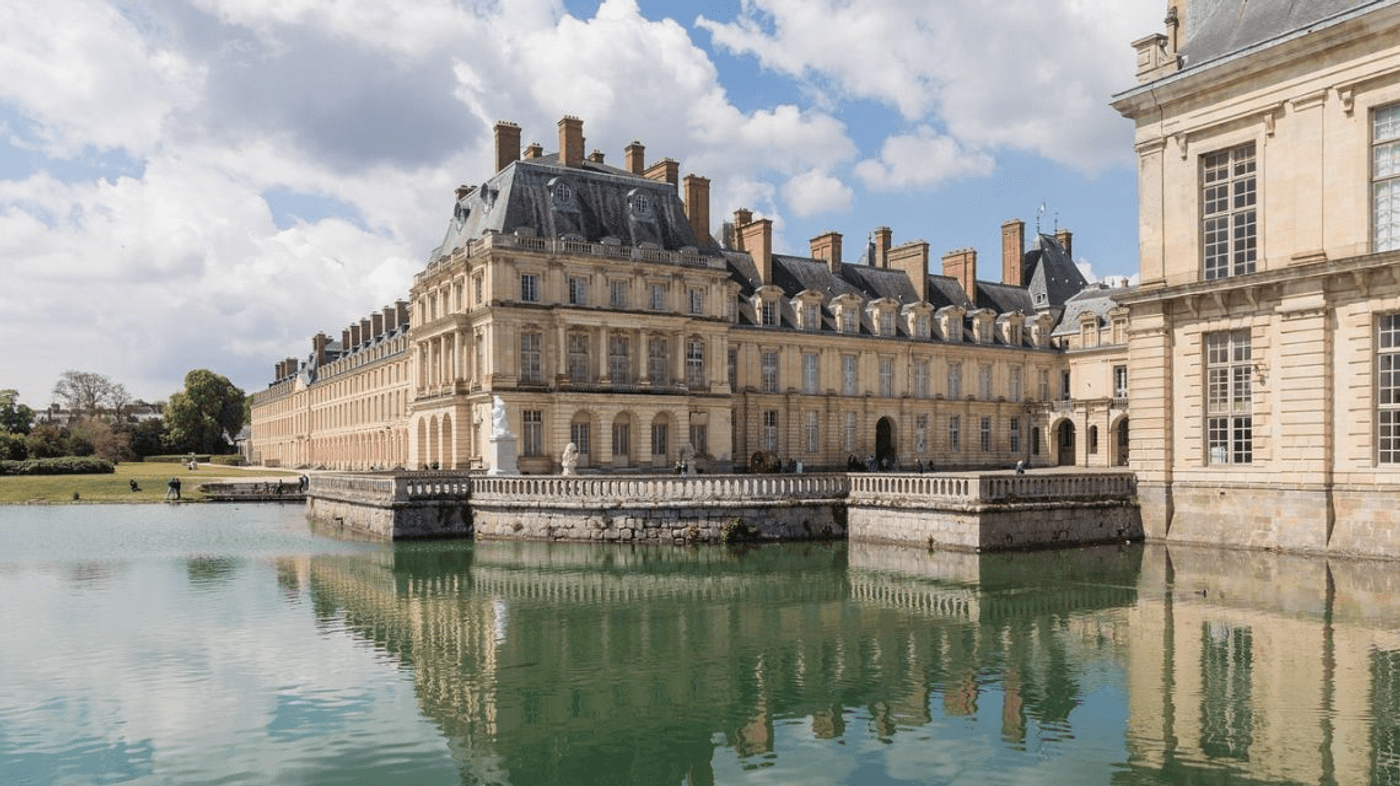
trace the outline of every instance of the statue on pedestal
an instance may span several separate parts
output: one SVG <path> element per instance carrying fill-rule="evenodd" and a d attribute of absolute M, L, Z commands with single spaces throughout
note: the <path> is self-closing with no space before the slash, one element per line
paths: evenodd
<path fill-rule="evenodd" d="M 569 442 L 565 448 L 561 460 L 561 474 L 565 476 L 570 476 L 575 475 L 578 461 L 578 450 L 575 443 Z"/>
<path fill-rule="evenodd" d="M 493 396 L 493 402 L 492 417 L 493 427 L 492 436 L 503 436 L 510 433 L 505 406 L 503 400 L 498 396 Z"/>

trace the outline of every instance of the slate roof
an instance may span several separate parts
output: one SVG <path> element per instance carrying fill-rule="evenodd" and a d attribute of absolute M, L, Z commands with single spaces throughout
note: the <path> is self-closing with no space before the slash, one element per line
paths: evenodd
<path fill-rule="evenodd" d="M 1085 288 L 1088 284 L 1071 257 L 1051 235 L 1039 234 L 1023 258 L 1023 281 L 1034 305 L 1032 310 L 1062 305 Z"/>
<path fill-rule="evenodd" d="M 512 233 L 523 228 L 542 238 L 563 238 L 568 236 L 594 243 L 613 237 L 624 245 L 637 246 L 648 244 L 674 252 L 690 246 L 707 255 L 720 252 L 713 240 L 702 242 L 691 228 L 675 184 L 651 180 L 611 166 L 585 160 L 578 168 L 560 165 L 557 153 L 539 158 L 516 160 L 456 200 L 453 215 L 442 243 L 429 255 L 432 261 L 488 232 Z"/>
<path fill-rule="evenodd" d="M 1337 17 L 1372 6 L 1392 5 L 1397 0 L 1188 0 L 1185 16 L 1185 42 L 1178 53 L 1183 57 L 1185 67 L 1190 68 L 1287 34 L 1327 22 Z"/>
<path fill-rule="evenodd" d="M 1060 321 L 1052 335 L 1059 336 L 1076 334 L 1079 330 L 1080 315 L 1086 312 L 1096 314 L 1098 326 L 1106 325 L 1108 313 L 1118 306 L 1117 297 L 1133 290 L 1137 287 L 1126 287 L 1111 288 L 1100 284 L 1091 286 L 1068 300 L 1064 305 L 1064 312 Z"/>

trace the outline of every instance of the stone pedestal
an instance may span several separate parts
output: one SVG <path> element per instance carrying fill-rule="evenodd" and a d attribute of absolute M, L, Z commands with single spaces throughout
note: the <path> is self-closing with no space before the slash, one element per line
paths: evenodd
<path fill-rule="evenodd" d="M 491 467 L 487 474 L 492 476 L 505 475 L 518 475 L 517 456 L 517 438 L 512 434 L 492 435 L 488 440 L 489 450 L 489 458 Z"/>

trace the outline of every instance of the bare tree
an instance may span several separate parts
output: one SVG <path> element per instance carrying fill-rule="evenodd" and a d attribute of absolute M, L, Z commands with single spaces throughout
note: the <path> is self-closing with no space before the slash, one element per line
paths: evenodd
<path fill-rule="evenodd" d="M 130 398 L 124 387 L 112 382 L 107 376 L 95 373 L 67 370 L 60 377 L 53 389 L 53 394 L 72 415 L 93 417 L 100 413 L 104 406 L 111 406 L 113 402 L 113 392 L 115 388 L 121 388 L 121 405 L 126 406 Z"/>

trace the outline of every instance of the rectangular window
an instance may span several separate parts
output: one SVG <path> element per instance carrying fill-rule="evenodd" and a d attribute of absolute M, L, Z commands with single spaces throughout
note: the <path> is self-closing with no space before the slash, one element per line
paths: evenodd
<path fill-rule="evenodd" d="M 611 451 L 614 457 L 626 457 L 630 456 L 630 423 L 626 422 L 614 422 L 612 429 L 612 442 Z"/>
<path fill-rule="evenodd" d="M 692 339 L 687 342 L 686 357 L 686 373 L 687 387 L 693 390 L 701 390 L 705 388 L 707 383 L 706 377 L 704 343 L 703 339 Z"/>
<path fill-rule="evenodd" d="M 568 281 L 569 291 L 569 303 L 572 305 L 587 305 L 587 282 L 585 278 L 581 277 L 570 277 Z"/>
<path fill-rule="evenodd" d="M 858 316 L 856 310 L 852 307 L 848 305 L 840 311 L 840 332 L 853 334 L 858 332 Z"/>
<path fill-rule="evenodd" d="M 777 305 L 774 301 L 765 299 L 761 305 L 761 321 L 764 326 L 776 326 L 778 323 L 778 310 Z"/>
<path fill-rule="evenodd" d="M 962 368 L 961 363 L 949 363 L 947 373 L 947 394 L 949 400 L 956 400 L 961 398 L 961 374 Z"/>
<path fill-rule="evenodd" d="M 704 292 L 700 289 L 689 289 L 688 295 L 689 312 L 694 315 L 700 315 L 704 313 Z"/>
<path fill-rule="evenodd" d="M 1252 381 L 1251 338 L 1248 330 L 1206 333 L 1206 399 L 1208 459 L 1210 464 L 1252 463 Z"/>
<path fill-rule="evenodd" d="M 849 454 L 853 454 L 855 450 L 856 440 L 856 413 L 849 411 L 844 413 L 842 449 Z"/>
<path fill-rule="evenodd" d="M 568 344 L 567 353 L 568 374 L 571 382 L 578 383 L 589 381 L 591 375 L 588 349 L 589 335 L 582 333 L 570 333 L 567 338 Z"/>
<path fill-rule="evenodd" d="M 894 311 L 887 309 L 881 311 L 879 319 L 880 333 L 883 336 L 891 336 L 895 335 L 895 324 Z"/>
<path fill-rule="evenodd" d="M 915 421 L 915 449 L 916 453 L 921 454 L 927 453 L 928 424 L 929 418 L 928 414 L 921 414 L 916 416 Z"/>
<path fill-rule="evenodd" d="M 1041 401 L 1050 401 L 1049 372 L 1047 369 L 1038 369 L 1038 389 L 1039 395 L 1038 399 Z"/>
<path fill-rule="evenodd" d="M 992 448 L 992 418 L 989 416 L 982 416 L 980 420 L 980 446 L 982 453 L 991 452 Z"/>
<path fill-rule="evenodd" d="M 1373 228 L 1375 252 L 1400 250 L 1400 104 L 1375 110 L 1373 117 Z"/>
<path fill-rule="evenodd" d="M 1127 379 L 1127 367 L 1124 365 L 1118 365 L 1113 367 L 1113 386 L 1115 398 L 1127 398 L 1128 394 Z"/>
<path fill-rule="evenodd" d="M 768 410 L 763 412 L 762 417 L 763 424 L 762 429 L 762 448 L 766 451 L 773 452 L 778 450 L 778 412 L 774 410 Z"/>
<path fill-rule="evenodd" d="M 893 358 L 881 357 L 879 360 L 879 379 L 880 395 L 883 397 L 892 397 L 894 394 L 894 379 Z"/>
<path fill-rule="evenodd" d="M 1009 421 L 1009 443 L 1010 451 L 1014 456 L 1020 453 L 1020 417 L 1012 417 Z"/>
<path fill-rule="evenodd" d="M 520 336 L 520 380 L 525 383 L 533 383 L 537 384 L 543 382 L 542 371 L 542 334 L 534 332 L 522 332 Z"/>
<path fill-rule="evenodd" d="M 588 456 L 591 452 L 591 431 L 590 424 L 586 422 L 572 423 L 570 429 L 570 438 L 572 442 L 581 456 Z"/>
<path fill-rule="evenodd" d="M 473 275 L 473 305 L 479 307 L 484 305 L 484 282 L 482 274 Z"/>
<path fill-rule="evenodd" d="M 1023 396 L 1022 389 L 1022 378 L 1023 372 L 1021 366 L 1013 366 L 1010 368 L 1009 389 L 1009 400 L 1013 402 L 1020 402 Z"/>
<path fill-rule="evenodd" d="M 609 337 L 609 375 L 613 384 L 618 385 L 630 384 L 630 337 L 613 335 Z"/>
<path fill-rule="evenodd" d="M 1400 464 L 1400 314 L 1384 314 L 1379 318 L 1377 348 L 1377 426 L 1378 462 L 1385 464 Z"/>
<path fill-rule="evenodd" d="M 915 389 L 914 394 L 916 398 L 925 399 L 929 397 L 929 361 L 925 360 L 916 360 L 913 365 Z"/>
<path fill-rule="evenodd" d="M 841 359 L 842 363 L 842 394 L 848 396 L 853 396 L 857 395 L 857 357 L 854 355 L 843 355 Z"/>
<path fill-rule="evenodd" d="M 953 452 L 960 452 L 960 416 L 954 415 L 949 417 L 948 425 L 949 431 L 949 449 Z"/>
<path fill-rule="evenodd" d="M 668 341 L 662 337 L 652 337 L 648 342 L 648 376 L 652 385 L 665 386 L 670 384 Z"/>
<path fill-rule="evenodd" d="M 778 354 L 774 352 L 762 352 L 761 357 L 761 376 L 762 392 L 769 393 L 777 393 L 779 389 L 778 364 Z"/>
<path fill-rule="evenodd" d="M 1254 273 L 1257 247 L 1257 198 L 1255 145 L 1251 143 L 1231 149 L 1208 154 L 1202 157 L 1202 230 L 1204 278 L 1208 280 Z"/>
<path fill-rule="evenodd" d="M 544 454 L 543 443 L 543 425 L 542 410 L 524 410 L 522 414 L 523 425 L 522 430 L 522 454 L 526 456 L 540 456 Z"/>
<path fill-rule="evenodd" d="M 728 366 L 727 371 L 728 377 L 728 381 L 731 391 L 737 391 L 738 350 L 731 347 L 728 351 Z"/>
<path fill-rule="evenodd" d="M 979 368 L 979 398 L 984 401 L 988 401 L 992 400 L 993 386 L 992 366 L 988 364 L 982 364 Z"/>
<path fill-rule="evenodd" d="M 696 455 L 708 455 L 708 429 L 706 424 L 691 424 L 689 430 L 690 444 Z"/>
<path fill-rule="evenodd" d="M 654 311 L 661 311 L 666 310 L 666 288 L 664 284 L 650 284 L 650 308 Z"/>
<path fill-rule="evenodd" d="M 655 422 L 651 428 L 651 452 L 653 456 L 665 456 L 668 452 L 668 424 L 664 422 Z"/>
<path fill-rule="evenodd" d="M 818 412 L 808 410 L 805 414 L 805 444 L 806 452 L 811 454 L 818 453 L 820 448 Z"/>
<path fill-rule="evenodd" d="M 610 281 L 609 285 L 610 305 L 614 308 L 622 309 L 628 307 L 628 286 L 626 281 Z"/>
<path fill-rule="evenodd" d="M 803 315 L 803 329 L 809 331 L 815 331 L 820 329 L 820 306 L 815 303 L 809 303 L 804 306 Z"/>
<path fill-rule="evenodd" d="M 818 394 L 819 378 L 819 356 L 815 353 L 803 353 L 803 393 L 809 395 L 814 395 Z"/>
<path fill-rule="evenodd" d="M 1067 401 L 1071 399 L 1072 390 L 1071 383 L 1071 373 L 1067 370 L 1061 371 L 1061 383 L 1060 400 Z"/>
<path fill-rule="evenodd" d="M 521 302 L 539 302 L 540 294 L 540 288 L 539 276 L 535 274 L 520 274 Z"/>

